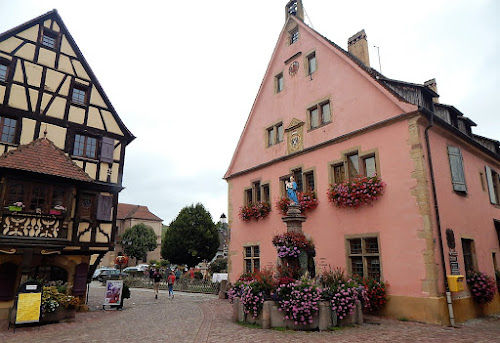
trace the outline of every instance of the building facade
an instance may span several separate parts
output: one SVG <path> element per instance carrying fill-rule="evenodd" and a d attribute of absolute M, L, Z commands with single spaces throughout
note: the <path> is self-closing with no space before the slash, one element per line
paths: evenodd
<path fill-rule="evenodd" d="M 390 299 L 384 310 L 385 315 L 442 324 L 451 322 L 445 295 L 449 287 L 446 276 L 459 273 L 464 276 L 467 270 L 477 270 L 493 276 L 498 266 L 500 231 L 500 150 L 498 141 L 474 135 L 471 128 L 475 124 L 454 107 L 439 103 L 435 79 L 419 85 L 390 79 L 370 67 L 366 34 L 362 31 L 348 39 L 348 52 L 304 24 L 302 1 L 289 1 L 286 7 L 286 20 L 256 98 L 225 176 L 228 183 L 229 221 L 231 232 L 229 251 L 230 280 L 234 282 L 241 273 L 275 266 L 278 254 L 272 243 L 272 236 L 287 231 L 275 203 L 286 194 L 284 181 L 294 175 L 300 192 L 313 191 L 318 199 L 318 207 L 306 212 L 307 219 L 303 226 L 304 234 L 314 241 L 316 274 L 327 268 L 342 267 L 350 274 L 376 277 L 388 282 Z M 383 196 L 369 205 L 352 208 L 339 208 L 332 205 L 327 195 L 331 185 L 353 180 L 360 175 L 370 177 L 376 175 L 386 184 Z M 500 313 L 499 297 L 483 309 L 475 305 L 466 286 L 464 292 L 451 292 L 455 321 L 461 321 L 487 313 Z M 241 218 L 241 207 L 261 202 L 269 203 L 272 211 L 264 218 L 246 221 Z"/>
<path fill-rule="evenodd" d="M 116 219 L 118 195 L 122 188 L 125 148 L 135 138 L 121 121 L 99 83 L 57 12 L 55 10 L 0 34 L 0 123 L 2 135 L 0 139 L 0 200 L 2 205 L 0 216 L 0 318 L 6 318 L 9 307 L 13 306 L 17 288 L 28 279 L 60 280 L 67 283 L 68 293 L 79 297 L 84 304 L 88 274 L 104 254 L 113 248 L 116 232 Z"/>
<path fill-rule="evenodd" d="M 161 258 L 162 219 L 158 217 L 149 211 L 148 207 L 139 205 L 119 203 L 118 205 L 117 218 L 117 230 L 115 246 L 114 250 L 107 253 L 100 262 L 100 266 L 113 267 L 115 258 L 117 257 L 119 253 L 125 251 L 123 250 L 122 239 L 123 235 L 127 229 L 142 223 L 152 228 L 157 236 L 157 246 L 155 250 L 147 253 L 146 260 L 142 262 L 153 260 L 160 260 Z M 133 260 L 129 260 L 128 266 L 132 266 L 136 265 L 138 261 Z"/>

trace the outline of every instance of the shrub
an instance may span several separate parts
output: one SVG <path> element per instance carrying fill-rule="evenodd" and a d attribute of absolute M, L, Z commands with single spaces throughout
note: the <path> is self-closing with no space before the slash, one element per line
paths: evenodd
<path fill-rule="evenodd" d="M 321 299 L 321 291 L 314 283 L 311 279 L 303 278 L 301 280 L 278 286 L 276 293 L 280 311 L 284 311 L 285 315 L 284 319 L 290 319 L 297 325 L 305 325 L 313 322 L 313 316 L 319 309 L 319 303 Z"/>
<path fill-rule="evenodd" d="M 307 191 L 305 192 L 297 192 L 297 200 L 298 198 L 301 213 L 305 213 L 308 210 L 314 209 L 318 206 L 318 202 L 315 191 Z M 290 199 L 287 197 L 281 197 L 276 203 L 276 207 L 282 215 L 286 215 L 288 208 L 290 204 Z"/>
<path fill-rule="evenodd" d="M 218 273 L 225 272 L 227 269 L 227 258 L 217 258 L 217 259 L 210 263 L 209 268 L 210 272 L 213 273 Z"/>
<path fill-rule="evenodd" d="M 351 181 L 346 181 L 336 184 L 331 185 L 330 189 L 327 193 L 330 202 L 337 207 L 352 207 L 357 208 L 362 205 L 371 203 L 372 201 L 376 200 L 382 196 L 382 192 L 386 184 L 380 180 L 377 176 L 369 177 L 363 176 L 359 176 Z"/>
<path fill-rule="evenodd" d="M 477 303 L 481 304 L 485 304 L 489 303 L 493 300 L 494 296 L 497 291 L 495 281 L 492 277 L 480 272 L 472 271 L 467 273 L 467 283 L 470 290 L 472 296 Z"/>

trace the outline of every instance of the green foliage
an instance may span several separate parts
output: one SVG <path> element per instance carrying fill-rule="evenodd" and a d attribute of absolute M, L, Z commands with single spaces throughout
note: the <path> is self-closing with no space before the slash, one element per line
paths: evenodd
<path fill-rule="evenodd" d="M 127 229 L 123 235 L 122 242 L 131 242 L 131 244 L 122 244 L 124 248 L 124 252 L 127 256 L 138 259 L 145 260 L 147 252 L 153 251 L 157 246 L 157 238 L 156 234 L 152 228 L 144 223 L 134 225 L 133 227 Z"/>
<path fill-rule="evenodd" d="M 202 204 L 198 204 L 185 207 L 181 210 L 175 220 L 170 223 L 169 228 L 162 243 L 161 256 L 175 264 L 186 264 L 191 267 L 193 267 L 200 262 L 204 260 L 211 260 L 216 254 L 219 244 L 219 238 L 216 226 L 213 222 L 210 213 L 206 210 Z"/>
<path fill-rule="evenodd" d="M 219 258 L 214 261 L 210 263 L 209 268 L 210 272 L 213 273 L 222 273 L 227 271 L 227 269 L 228 263 L 227 258 Z"/>

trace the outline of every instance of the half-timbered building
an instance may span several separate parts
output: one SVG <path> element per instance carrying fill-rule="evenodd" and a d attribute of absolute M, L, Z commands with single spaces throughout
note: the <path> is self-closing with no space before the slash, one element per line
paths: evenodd
<path fill-rule="evenodd" d="M 286 195 L 285 182 L 293 174 L 299 192 L 315 192 L 318 202 L 317 207 L 306 211 L 302 231 L 316 245 L 315 272 L 319 275 L 324 269 L 340 267 L 348 273 L 388 281 L 390 299 L 384 310 L 385 315 L 442 324 L 464 320 L 484 314 L 500 312 L 499 296 L 487 306 L 478 306 L 473 300 L 469 289 L 452 288 L 447 276 L 464 275 L 473 270 L 494 276 L 500 262 L 500 141 L 477 136 L 471 131 L 475 123 L 454 107 L 439 103 L 436 82 L 431 80 L 417 84 L 391 79 L 370 67 L 367 38 L 364 30 L 349 38 L 347 51 L 305 24 L 302 0 L 292 0 L 285 6 L 285 20 L 259 90 L 225 176 L 228 183 L 230 241 L 229 250 L 230 281 L 234 282 L 242 274 L 275 267 L 278 254 L 272 242 L 273 236 L 287 231 L 276 203 Z M 328 195 L 332 184 L 353 183 L 361 177 L 371 178 L 375 175 L 385 183 L 383 196 L 365 206 L 349 206 L 351 200 L 364 189 L 337 194 L 345 199 L 344 207 L 333 206 Z M 261 203 L 270 203 L 271 211 L 266 214 Z"/>
<path fill-rule="evenodd" d="M 89 270 L 107 251 L 112 250 L 115 234 L 118 194 L 122 188 L 125 148 L 135 138 L 121 121 L 95 76 L 57 12 L 54 10 L 0 35 L 0 195 L 0 317 L 6 317 L 8 309 L 13 303 L 17 287 L 28 279 L 62 280 L 68 284 L 68 293 L 84 298 Z"/>

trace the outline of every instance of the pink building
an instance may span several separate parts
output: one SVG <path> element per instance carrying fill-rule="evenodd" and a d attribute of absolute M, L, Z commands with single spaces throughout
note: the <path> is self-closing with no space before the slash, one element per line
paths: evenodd
<path fill-rule="evenodd" d="M 390 300 L 383 311 L 385 315 L 442 324 L 451 322 L 451 312 L 457 322 L 484 314 L 500 312 L 500 301 L 498 294 L 492 303 L 480 307 L 473 302 L 466 284 L 463 291 L 451 293 L 450 307 L 444 295 L 449 286 L 446 275 L 463 274 L 472 269 L 494 276 L 498 263 L 500 232 L 500 149 L 498 141 L 474 135 L 470 130 L 475 124 L 454 107 L 439 103 L 435 79 L 418 85 L 389 79 L 370 67 L 365 31 L 361 31 L 349 39 L 349 53 L 324 37 L 303 22 L 302 1 L 289 1 L 286 7 L 286 19 L 257 96 L 225 177 L 229 186 L 230 280 L 235 281 L 241 273 L 275 266 L 278 255 L 271 241 L 273 236 L 287 231 L 275 204 L 285 193 L 284 180 L 294 174 L 300 191 L 314 191 L 319 202 L 317 208 L 307 211 L 303 231 L 316 245 L 315 265 L 317 274 L 327 267 L 342 267 L 349 273 L 376 276 L 389 283 Z M 385 183 L 384 195 L 371 204 L 355 208 L 335 208 L 326 196 L 331 184 L 353 179 L 357 175 L 372 176 L 376 173 Z M 264 218 L 244 222 L 239 215 L 242 206 L 260 202 L 269 202 L 272 211 Z"/>

